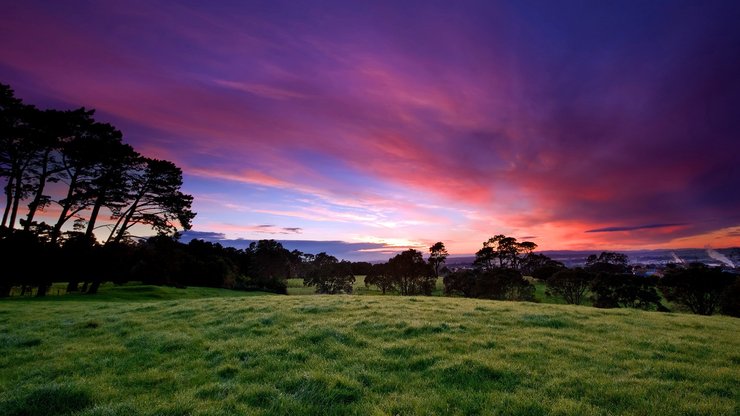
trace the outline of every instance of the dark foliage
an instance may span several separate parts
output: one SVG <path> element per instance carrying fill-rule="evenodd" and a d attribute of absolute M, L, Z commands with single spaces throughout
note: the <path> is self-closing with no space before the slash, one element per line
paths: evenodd
<path fill-rule="evenodd" d="M 333 294 L 344 293 L 351 294 L 355 278 L 352 272 L 352 264 L 346 261 L 339 262 L 335 257 L 322 252 L 316 255 L 308 267 L 309 269 L 304 278 L 304 286 L 316 286 L 316 293 L 323 294 Z"/>
<path fill-rule="evenodd" d="M 575 304 L 580 305 L 585 295 L 591 286 L 595 276 L 591 273 L 581 268 L 575 269 L 562 269 L 549 277 L 546 281 L 547 288 L 549 292 L 562 296 L 568 304 Z"/>
<path fill-rule="evenodd" d="M 721 301 L 720 309 L 723 314 L 735 317 L 740 317 L 740 276 L 737 276 L 733 284 L 728 287 L 725 291 Z"/>
<path fill-rule="evenodd" d="M 535 287 L 523 277 L 519 271 L 508 268 L 494 268 L 490 270 L 463 270 L 452 273 L 444 278 L 445 293 L 449 295 L 461 295 L 467 297 L 483 298 L 501 300 L 517 300 L 530 301 L 534 300 Z"/>
<path fill-rule="evenodd" d="M 384 264 L 374 264 L 365 279 L 366 286 L 375 285 L 384 293 L 390 290 L 396 290 L 402 295 L 430 295 L 434 289 L 436 284 L 433 267 L 424 260 L 421 252 L 417 251 L 413 249 L 409 249 L 397 255 Z"/>
<path fill-rule="evenodd" d="M 656 289 L 657 279 L 652 277 L 643 277 L 622 273 L 599 273 L 593 281 L 591 288 L 593 304 L 595 307 L 606 308 L 628 307 L 648 310 L 655 309 L 662 311 L 668 310 L 661 303 L 661 298 Z"/>
<path fill-rule="evenodd" d="M 537 247 L 535 243 L 526 241 L 522 242 L 518 242 L 516 238 L 510 237 L 503 235 L 496 235 L 483 243 L 483 248 L 476 253 L 476 258 L 474 264 L 477 268 L 488 270 L 496 268 L 506 268 L 519 269 L 521 260 L 521 255 L 525 257 L 532 253 Z"/>
<path fill-rule="evenodd" d="M 394 280 L 395 284 L 401 295 L 431 295 L 436 283 L 436 278 L 430 265 L 423 260 L 422 253 L 413 249 L 409 249 L 395 256 L 388 261 L 386 271 Z"/>
<path fill-rule="evenodd" d="M 445 295 L 457 295 L 467 297 L 474 297 L 474 290 L 476 286 L 476 282 L 480 273 L 478 270 L 464 269 L 447 274 L 443 280 Z"/>
<path fill-rule="evenodd" d="M 387 263 L 380 264 L 373 264 L 365 278 L 365 283 L 366 287 L 374 286 L 378 287 L 384 295 L 389 291 L 395 290 L 396 284 L 394 277 L 389 272 Z"/>
<path fill-rule="evenodd" d="M 368 275 L 373 266 L 371 263 L 367 262 L 352 262 L 351 265 L 352 270 L 352 274 L 356 276 L 361 275 Z"/>
<path fill-rule="evenodd" d="M 528 253 L 520 262 L 520 266 L 519 268 L 522 274 L 526 276 L 531 276 L 539 280 L 546 280 L 557 272 L 565 269 L 565 265 L 558 261 L 556 261 L 545 255 L 534 253 Z"/>
<path fill-rule="evenodd" d="M 612 274 L 627 273 L 629 270 L 627 254 L 612 252 L 603 252 L 597 256 L 598 255 L 590 255 L 586 260 L 586 269 L 593 273 L 608 273 Z"/>
<path fill-rule="evenodd" d="M 434 277 L 439 277 L 440 271 L 446 260 L 448 253 L 445 247 L 443 242 L 437 242 L 429 248 L 429 256 L 428 261 L 434 272 Z"/>
<path fill-rule="evenodd" d="M 660 282 L 660 287 L 663 293 L 668 300 L 685 306 L 695 314 L 712 315 L 718 308 L 721 302 L 726 303 L 728 309 L 731 313 L 733 300 L 726 298 L 728 290 L 736 283 L 737 277 L 729 273 L 724 272 L 718 267 L 710 267 L 700 263 L 693 263 L 686 267 L 674 267 L 668 270 Z"/>

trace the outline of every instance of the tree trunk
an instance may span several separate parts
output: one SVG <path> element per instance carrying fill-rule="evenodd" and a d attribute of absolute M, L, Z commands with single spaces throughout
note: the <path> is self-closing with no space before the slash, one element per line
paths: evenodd
<path fill-rule="evenodd" d="M 104 190 L 96 200 L 89 218 L 87 227 L 85 235 L 88 239 L 95 237 L 93 233 L 95 228 L 95 224 L 101 208 L 104 198 L 105 193 Z"/>
<path fill-rule="evenodd" d="M 87 293 L 90 294 L 97 294 L 99 287 L 101 283 L 100 280 L 94 280 L 89 289 Z"/>
<path fill-rule="evenodd" d="M 27 216 L 26 222 L 24 226 L 24 231 L 29 231 L 32 222 L 36 212 L 40 204 L 42 199 L 45 186 L 49 175 L 48 171 L 48 167 L 49 151 L 44 154 L 43 163 L 43 169 L 41 174 L 39 177 L 39 181 L 34 198 L 28 207 L 29 209 Z"/>
<path fill-rule="evenodd" d="M 36 296 L 38 297 L 42 297 L 46 295 L 48 289 L 48 285 L 44 283 L 39 285 L 38 288 Z"/>
<path fill-rule="evenodd" d="M 68 219 L 67 216 L 72 204 L 71 200 L 74 194 L 74 190 L 77 185 L 78 176 L 76 172 L 70 179 L 70 183 L 65 202 L 62 206 L 62 210 L 60 214 L 59 218 L 53 229 L 51 236 L 51 240 L 52 244 L 56 243 L 61 233 L 61 229 L 64 224 Z"/>
<path fill-rule="evenodd" d="M 15 179 L 13 201 L 12 207 L 10 215 L 10 219 L 8 224 L 8 228 L 14 229 L 16 220 L 19 203 L 22 195 L 22 177 L 16 177 Z"/>
<path fill-rule="evenodd" d="M 126 213 L 119 218 L 118 221 L 108 237 L 109 242 L 115 233 L 115 238 L 113 238 L 113 243 L 120 243 L 123 236 L 126 232 L 129 223 L 136 212 L 139 204 L 139 200 L 141 199 L 141 195 L 139 195 L 131 206 L 126 212 Z M 122 228 L 117 228 L 120 226 Z M 120 222 L 123 220 L 123 223 Z M 118 233 L 115 231 L 118 230 Z"/>
<path fill-rule="evenodd" d="M 3 215 L 2 222 L 2 226 L 5 226 L 7 223 L 10 211 L 13 201 L 12 194 L 13 184 L 12 177 L 8 177 L 8 182 L 5 187 L 6 200 L 6 204 Z"/>
<path fill-rule="evenodd" d="M 1 285 L 0 288 L 0 298 L 2 298 L 9 297 L 12 289 L 12 286 L 8 285 Z"/>
<path fill-rule="evenodd" d="M 68 282 L 68 284 L 66 290 L 67 293 L 77 292 L 79 291 L 78 282 L 76 279 L 73 279 Z"/>
<path fill-rule="evenodd" d="M 87 292 L 88 286 L 88 281 L 85 281 L 83 284 L 82 288 L 80 290 L 81 293 L 83 293 Z"/>

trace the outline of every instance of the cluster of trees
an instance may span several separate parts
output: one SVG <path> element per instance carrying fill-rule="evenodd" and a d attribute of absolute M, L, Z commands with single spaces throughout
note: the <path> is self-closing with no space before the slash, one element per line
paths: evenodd
<path fill-rule="evenodd" d="M 178 228 L 188 229 L 195 214 L 191 211 L 192 197 L 181 192 L 182 171 L 172 162 L 144 157 L 123 141 L 123 134 L 110 124 L 94 121 L 94 110 L 79 109 L 66 111 L 41 110 L 16 98 L 9 86 L 0 83 L 0 179 L 4 181 L 5 206 L 0 225 L 12 231 L 18 227 L 54 243 L 72 234 L 65 231 L 70 228 L 87 239 L 94 240 L 96 230 L 99 234 L 105 229 L 104 242 L 118 243 L 128 238 L 133 227 L 140 225 L 150 228 L 161 234 L 174 234 Z M 39 214 L 51 207 L 46 214 L 51 222 L 37 221 Z"/>
<path fill-rule="evenodd" d="M 426 263 L 420 252 L 412 249 L 399 254 L 386 263 L 373 265 L 365 280 L 366 285 L 375 285 L 384 293 L 394 290 L 402 295 L 431 295 L 440 274 L 444 274 L 443 282 L 445 295 L 504 300 L 534 301 L 535 288 L 533 282 L 540 281 L 545 283 L 548 295 L 558 295 L 571 304 L 581 304 L 589 300 L 594 307 L 607 308 L 627 307 L 648 310 L 667 311 L 664 299 L 698 314 L 710 315 L 720 310 L 727 315 L 740 316 L 740 277 L 700 263 L 694 263 L 686 266 L 670 265 L 663 277 L 633 275 L 626 254 L 609 252 L 588 256 L 584 267 L 570 268 L 544 255 L 536 253 L 537 244 L 527 241 L 519 242 L 515 238 L 497 234 L 488 240 L 476 254 L 473 268 L 450 271 L 443 266 L 448 255 L 441 241 L 431 247 Z"/>
<path fill-rule="evenodd" d="M 117 274 L 122 271 L 118 266 L 127 255 L 133 240 L 132 232 L 138 229 L 164 236 L 173 236 L 180 230 L 188 230 L 195 215 L 191 208 L 193 197 L 182 192 L 182 171 L 173 162 L 144 157 L 123 141 L 123 134 L 110 124 L 95 121 L 93 110 L 42 110 L 22 102 L 8 85 L 0 84 L 0 182 L 4 183 L 4 207 L 0 224 L 0 246 L 7 261 L 0 282 L 0 296 L 7 295 L 10 286 L 20 283 L 25 287 L 32 283 L 39 287 L 38 294 L 43 296 L 49 283 L 62 271 L 74 281 L 84 278 L 89 282 L 93 273 Z M 94 293 L 98 283 L 93 283 L 89 290 Z M 77 290 L 76 284 L 71 284 L 69 290 Z"/>
<path fill-rule="evenodd" d="M 710 267 L 701 263 L 692 263 L 688 265 L 668 265 L 663 277 L 651 276 L 638 276 L 631 273 L 626 255 L 620 253 L 604 252 L 599 255 L 592 255 L 587 258 L 585 268 L 561 269 L 545 279 L 548 291 L 561 296 L 567 303 L 580 304 L 589 298 L 595 307 L 608 308 L 625 307 L 664 311 L 669 310 L 661 303 L 664 299 L 686 308 L 695 314 L 710 315 L 719 310 L 728 315 L 736 316 L 740 315 L 740 308 L 737 302 L 740 294 L 740 277 L 726 272 L 718 267 Z"/>
<path fill-rule="evenodd" d="M 238 249 L 196 239 L 185 244 L 168 235 L 153 236 L 146 239 L 115 243 L 91 244 L 82 236 L 65 238 L 62 244 L 52 244 L 31 233 L 0 229 L 0 251 L 11 260 L 0 277 L 0 297 L 8 297 L 13 287 L 21 287 L 23 292 L 31 292 L 35 287 L 37 296 L 44 296 L 52 283 L 66 283 L 66 293 L 78 292 L 95 294 L 102 282 L 110 281 L 118 284 L 133 281 L 156 285 L 217 287 L 239 290 L 256 290 L 287 294 L 287 278 L 302 278 L 307 286 L 315 286 L 317 294 L 351 293 L 356 275 L 366 274 L 373 265 L 369 263 L 340 261 L 326 253 L 308 254 L 297 250 L 289 251 L 275 240 L 261 240 L 250 244 L 248 248 Z"/>
<path fill-rule="evenodd" d="M 496 235 L 483 243 L 483 247 L 478 251 L 472 269 L 459 270 L 448 274 L 444 279 L 444 289 L 446 294 L 488 299 L 534 301 L 535 286 L 524 276 L 541 276 L 564 267 L 561 263 L 553 260 L 548 257 L 534 252 L 537 246 L 534 242 L 526 241 L 519 242 L 516 238 L 503 235 Z"/>
<path fill-rule="evenodd" d="M 397 291 L 402 295 L 431 295 L 436 286 L 437 279 L 441 272 L 446 271 L 442 269 L 448 255 L 446 248 L 442 242 L 438 242 L 429 248 L 429 256 L 426 262 L 422 253 L 414 249 L 410 249 L 398 254 L 385 263 L 372 265 L 365 278 L 366 286 L 377 286 L 384 294 L 390 291 Z"/>

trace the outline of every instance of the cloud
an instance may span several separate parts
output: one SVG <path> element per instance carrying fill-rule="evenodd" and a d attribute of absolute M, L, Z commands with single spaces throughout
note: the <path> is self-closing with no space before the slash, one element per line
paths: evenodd
<path fill-rule="evenodd" d="M 224 240 L 226 237 L 224 233 L 217 232 L 201 231 L 188 230 L 182 233 L 181 237 L 181 241 L 186 242 L 194 239 L 198 239 L 208 241 L 213 241 Z"/>
<path fill-rule="evenodd" d="M 618 226 L 595 229 L 584 231 L 587 233 L 612 232 L 630 231 L 652 229 L 660 228 L 679 227 L 687 225 L 683 223 L 670 223 L 668 224 L 651 224 L 636 226 Z"/>
<path fill-rule="evenodd" d="M 132 6 L 79 4 L 68 9 L 30 0 L 9 8 L 0 17 L 0 78 L 12 84 L 24 99 L 41 105 L 95 106 L 101 119 L 114 121 L 137 149 L 174 160 L 185 171 L 186 184 L 197 182 L 196 203 L 211 192 L 226 195 L 249 189 L 252 202 L 241 204 L 239 220 L 228 206 L 199 211 L 196 226 L 232 222 L 246 232 L 293 233 L 329 232 L 326 238 L 347 239 L 376 227 L 390 237 L 402 234 L 411 239 L 482 240 L 493 234 L 537 235 L 541 246 L 624 247 L 691 244 L 738 225 L 740 169 L 737 160 L 740 98 L 737 5 L 719 2 L 708 8 L 681 2 L 667 15 L 659 5 L 561 5 L 442 4 L 425 7 L 421 15 L 413 3 L 328 4 L 325 9 L 289 1 L 258 9 L 238 4 L 215 8 L 200 4 L 142 3 Z M 248 224 L 277 223 L 289 216 L 291 227 L 257 227 Z M 740 244 L 735 234 L 724 233 L 722 242 Z"/>

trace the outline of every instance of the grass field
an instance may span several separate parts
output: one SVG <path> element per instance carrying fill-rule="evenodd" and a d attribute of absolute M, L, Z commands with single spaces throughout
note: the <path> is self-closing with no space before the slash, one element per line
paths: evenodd
<path fill-rule="evenodd" d="M 740 319 L 555 305 L 437 297 L 361 296 L 280 296 L 197 288 L 181 289 L 139 286 L 103 287 L 99 295 L 0 300 L 0 415 L 100 415 L 363 414 L 690 415 L 738 415 L 740 391 Z"/>

